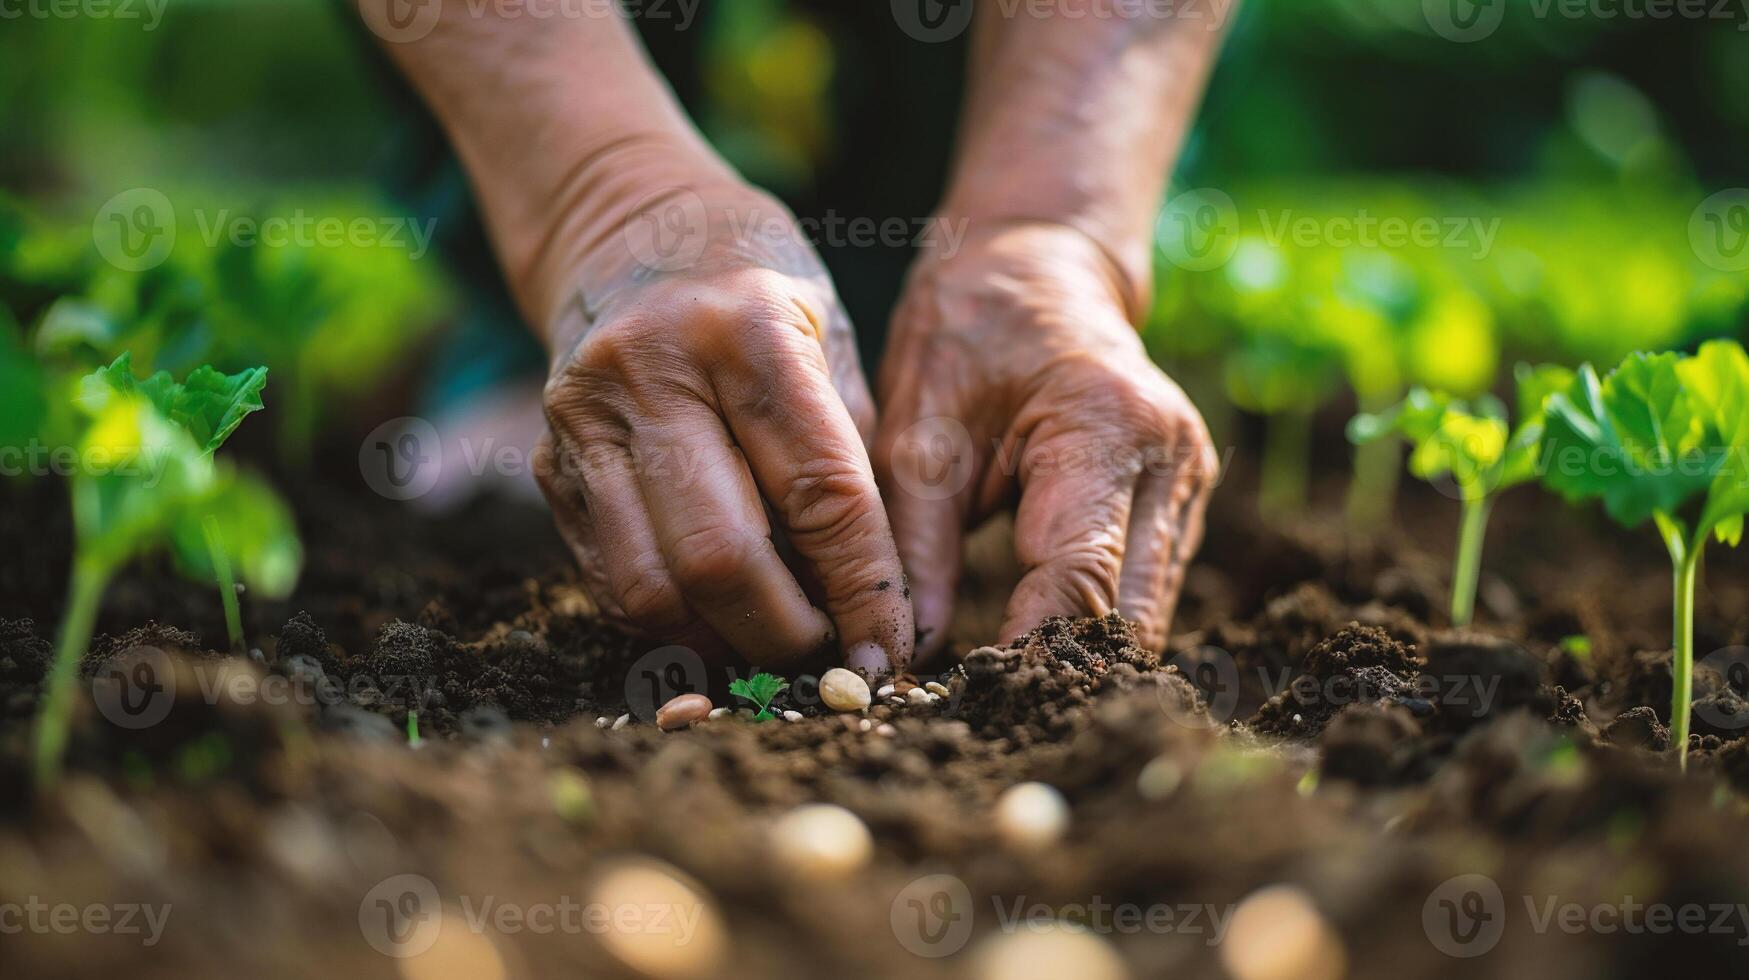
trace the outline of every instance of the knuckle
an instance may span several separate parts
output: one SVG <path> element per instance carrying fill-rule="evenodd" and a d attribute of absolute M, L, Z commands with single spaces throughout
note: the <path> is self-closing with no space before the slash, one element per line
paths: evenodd
<path fill-rule="evenodd" d="M 686 593 L 710 596 L 719 596 L 732 593 L 750 566 L 753 558 L 753 543 L 746 534 L 723 527 L 711 527 L 689 532 L 675 541 L 671 549 L 670 563 L 675 581 Z"/>
<path fill-rule="evenodd" d="M 614 596 L 619 610 L 627 620 L 644 628 L 654 630 L 675 629 L 685 624 L 690 618 L 688 611 L 673 580 L 660 569 L 646 568 L 616 590 Z"/>
<path fill-rule="evenodd" d="M 1122 556 L 1111 549 L 1099 547 L 1078 548 L 1047 563 L 1047 584 L 1057 592 L 1069 608 L 1079 609 L 1088 615 L 1099 616 L 1111 611 L 1117 604 Z"/>

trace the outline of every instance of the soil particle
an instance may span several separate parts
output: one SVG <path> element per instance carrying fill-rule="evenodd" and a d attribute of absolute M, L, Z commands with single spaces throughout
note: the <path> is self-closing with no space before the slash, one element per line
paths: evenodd
<path fill-rule="evenodd" d="M 1399 782 L 1417 774 L 1425 754 L 1421 726 L 1410 711 L 1399 705 L 1373 705 L 1353 704 L 1342 709 L 1326 726 L 1319 741 L 1322 774 L 1328 778 L 1344 779 L 1365 785 Z"/>
<path fill-rule="evenodd" d="M 1546 716 L 1554 713 L 1556 707 L 1543 692 L 1544 670 L 1542 661 L 1511 640 L 1474 631 L 1440 632 L 1429 638 L 1426 657 L 1426 671 L 1440 702 L 1442 718 L 1455 729 L 1464 730 L 1483 718 L 1514 708 L 1544 706 L 1538 713 Z"/>
<path fill-rule="evenodd" d="M 1653 709 L 1642 705 L 1627 710 L 1605 725 L 1602 731 L 1603 737 L 1612 744 L 1619 746 L 1641 748 L 1660 753 L 1668 749 L 1670 742 L 1670 729 L 1662 723 Z"/>
<path fill-rule="evenodd" d="M 0 682 L 22 685 L 35 682 L 43 676 L 53 656 L 53 646 L 37 634 L 34 621 L 28 618 L 18 619 L 0 619 Z"/>

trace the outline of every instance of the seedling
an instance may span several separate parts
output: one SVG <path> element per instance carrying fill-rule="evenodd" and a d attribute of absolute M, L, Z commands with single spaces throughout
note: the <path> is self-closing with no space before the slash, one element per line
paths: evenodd
<path fill-rule="evenodd" d="M 87 647 L 101 598 L 114 574 L 131 559 L 160 547 L 170 547 L 182 569 L 210 581 L 227 579 L 231 568 L 241 568 L 246 581 L 266 595 L 288 594 L 302 557 L 286 508 L 267 487 L 214 462 L 213 453 L 249 414 L 260 409 L 266 369 L 256 367 L 230 376 L 203 365 L 178 384 L 164 371 L 138 382 L 131 373 L 131 356 L 126 354 L 80 380 L 77 408 L 86 421 L 77 447 L 83 464 L 70 480 L 76 545 L 68 600 L 36 730 L 34 766 L 39 784 L 55 781 L 67 735 L 78 662 Z M 241 643 L 240 615 L 227 608 L 235 643 Z M 226 589 L 234 604 L 235 586 Z"/>
<path fill-rule="evenodd" d="M 418 749 L 422 741 L 419 730 L 418 715 L 416 710 L 409 710 L 407 714 L 406 727 L 407 737 L 409 748 Z"/>
<path fill-rule="evenodd" d="M 1735 341 L 1712 341 L 1693 356 L 1633 354 L 1602 379 L 1586 364 L 1566 390 L 1552 394 L 1547 401 L 1545 484 L 1571 501 L 1600 499 L 1609 517 L 1629 529 L 1651 520 L 1658 529 L 1673 565 L 1673 696 L 1671 724 L 1681 766 L 1685 769 L 1692 693 L 1694 585 L 1709 536 L 1734 547 L 1741 541 L 1749 502 L 1749 358 Z"/>
<path fill-rule="evenodd" d="M 1505 408 L 1494 398 L 1486 396 L 1467 402 L 1421 388 L 1414 389 L 1403 403 L 1381 414 L 1361 414 L 1351 421 L 1347 431 L 1352 442 L 1364 445 L 1397 433 L 1413 446 L 1408 465 L 1414 475 L 1429 482 L 1449 477 L 1459 491 L 1462 517 L 1452 579 L 1450 614 L 1453 625 L 1464 626 L 1472 620 L 1486 526 L 1494 499 L 1500 492 L 1535 478 L 1544 431 L 1543 404 L 1549 394 L 1570 384 L 1573 372 L 1559 366 L 1518 366 L 1519 423 L 1516 429 L 1509 429 Z"/>
<path fill-rule="evenodd" d="M 777 676 L 759 671 L 749 679 L 737 678 L 730 682 L 730 693 L 752 702 L 758 709 L 754 721 L 764 721 L 774 718 L 775 714 L 771 709 L 771 704 L 777 695 L 789 686 L 788 682 Z"/>

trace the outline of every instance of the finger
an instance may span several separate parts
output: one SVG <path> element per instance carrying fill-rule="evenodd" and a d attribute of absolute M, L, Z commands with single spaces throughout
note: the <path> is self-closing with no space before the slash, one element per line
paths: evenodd
<path fill-rule="evenodd" d="M 827 616 L 812 605 L 774 548 L 761 500 L 741 454 L 731 442 L 719 418 L 702 404 L 690 402 L 668 408 L 664 420 L 638 430 L 639 453 L 652 462 L 635 470 L 661 553 L 687 604 L 750 663 L 773 665 L 805 657 L 830 641 L 833 631 Z"/>
<path fill-rule="evenodd" d="M 1015 525 L 1015 555 L 1024 574 L 1009 601 L 999 635 L 1005 643 L 1030 630 L 1048 616 L 1103 616 L 1116 606 L 1138 468 L 1101 458 L 1096 446 L 1064 439 L 1043 445 L 1023 458 L 1023 487 Z"/>
<path fill-rule="evenodd" d="M 1133 506 L 1119 588 L 1118 612 L 1136 625 L 1140 643 L 1157 652 L 1164 650 L 1188 563 L 1200 543 L 1203 511 L 1213 484 L 1212 450 L 1203 442 L 1190 449 L 1176 448 L 1161 456 L 1161 465 L 1150 465 L 1141 478 Z"/>
<path fill-rule="evenodd" d="M 915 637 L 910 601 L 905 596 L 904 575 L 863 438 L 829 378 L 823 353 L 799 331 L 775 337 L 770 351 L 751 351 L 742 361 L 738 377 L 732 370 L 723 391 L 725 415 L 764 497 L 772 502 L 789 540 L 819 582 L 826 610 L 836 625 L 847 665 L 874 674 L 896 671 L 911 661 Z"/>
<path fill-rule="evenodd" d="M 904 425 L 877 440 L 877 475 L 909 586 L 915 622 L 918 662 L 926 662 L 940 654 L 947 642 L 963 560 L 963 540 L 967 514 L 967 494 L 978 469 L 975 447 L 966 427 L 951 415 L 934 415 Z"/>
<path fill-rule="evenodd" d="M 568 449 L 569 441 L 547 438 L 542 442 L 544 464 L 536 468 L 536 477 L 553 510 L 556 523 L 581 567 L 585 585 L 606 619 L 631 631 L 686 645 L 709 659 L 727 652 L 727 645 L 687 606 L 668 569 L 644 507 L 629 450 L 611 441 L 593 445 L 587 450 Z"/>

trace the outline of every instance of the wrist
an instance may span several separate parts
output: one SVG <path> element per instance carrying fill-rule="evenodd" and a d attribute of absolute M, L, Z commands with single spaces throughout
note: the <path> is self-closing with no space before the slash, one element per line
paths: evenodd
<path fill-rule="evenodd" d="M 1131 271 L 1117 254 L 1076 222 L 1023 216 L 970 218 L 957 216 L 938 218 L 965 228 L 952 250 L 940 245 L 923 253 L 918 260 L 915 275 L 918 282 L 934 281 L 947 288 L 971 282 L 1002 282 L 1004 295 L 1015 291 L 1008 283 L 1018 283 L 1026 295 L 1015 295 L 1018 300 L 1027 301 L 1060 292 L 1073 292 L 1078 302 L 1097 302 L 1117 311 L 1133 328 L 1139 321 L 1139 310 L 1145 310 L 1151 267 Z M 953 263 L 954 268 L 938 268 Z"/>

